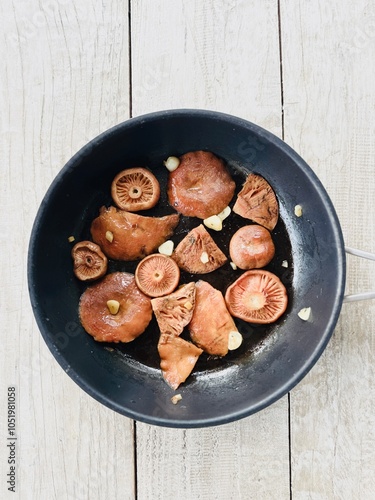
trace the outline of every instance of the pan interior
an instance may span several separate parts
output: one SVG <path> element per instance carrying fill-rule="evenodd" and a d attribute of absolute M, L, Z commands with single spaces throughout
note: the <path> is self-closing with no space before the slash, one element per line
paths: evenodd
<path fill-rule="evenodd" d="M 284 143 L 271 134 L 248 122 L 222 114 L 196 110 L 180 110 L 153 114 L 128 121 L 103 134 L 80 151 L 62 170 L 47 193 L 36 218 L 30 242 L 29 257 L 29 286 L 32 304 L 39 327 L 46 342 L 59 363 L 84 390 L 109 407 L 132 418 L 154 424 L 176 427 L 194 427 L 221 424 L 256 412 L 279 398 L 294 386 L 315 363 L 330 338 L 340 310 L 344 286 L 345 263 L 341 232 L 334 209 L 322 185 L 302 159 Z M 157 349 L 158 329 L 154 319 L 143 335 L 128 345 L 99 344 L 83 331 L 78 318 L 79 298 L 86 286 L 73 277 L 68 237 L 74 234 L 76 241 L 90 238 L 89 227 L 102 205 L 111 205 L 110 185 L 113 178 L 121 169 L 144 165 L 152 170 L 161 183 L 162 199 L 156 208 L 141 214 L 158 216 L 173 212 L 166 199 L 167 170 L 162 166 L 166 157 L 200 149 L 211 151 L 225 160 L 236 182 L 238 191 L 249 172 L 256 172 L 264 176 L 274 188 L 280 205 L 280 219 L 273 233 L 277 254 L 267 268 L 279 276 L 287 287 L 289 298 L 288 312 L 273 325 L 257 326 L 238 321 L 238 327 L 244 337 L 243 346 L 223 359 L 201 357 L 192 376 L 178 390 L 183 399 L 178 405 L 173 405 L 170 400 L 174 393 L 163 380 L 160 374 Z M 182 275 L 183 283 L 201 278 L 223 291 L 240 274 L 228 265 L 209 276 Z M 245 222 L 233 213 L 215 239 L 227 255 L 230 236 Z M 202 221 L 183 216 L 173 238 L 176 243 L 192 228 Z M 137 263 L 110 262 L 109 272 L 117 270 L 133 272 Z M 311 318 L 305 323 L 296 314 L 304 307 L 312 307 Z M 303 207 L 302 217 L 295 217 L 294 208 L 298 203 Z M 285 259 L 288 263 L 287 269 L 281 265 Z"/>

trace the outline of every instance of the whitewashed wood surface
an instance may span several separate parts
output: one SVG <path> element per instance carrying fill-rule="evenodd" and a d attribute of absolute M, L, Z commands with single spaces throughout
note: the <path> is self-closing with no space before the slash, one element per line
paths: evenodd
<path fill-rule="evenodd" d="M 210 0 L 130 0 L 3 0 L 0 5 L 1 68 L 0 77 L 0 174 L 2 215 L 0 219 L 1 267 L 0 309 L 2 326 L 0 396 L 0 498 L 49 500 L 54 499 L 219 499 L 372 500 L 375 496 L 375 301 L 345 304 L 331 342 L 309 375 L 287 396 L 260 413 L 231 424 L 204 429 L 165 429 L 134 422 L 100 405 L 78 388 L 56 363 L 38 332 L 29 303 L 26 276 L 27 246 L 33 220 L 46 189 L 67 160 L 92 137 L 126 118 L 161 109 L 189 107 L 224 111 L 254 121 L 283 138 L 304 157 L 323 182 L 336 207 L 347 245 L 375 252 L 375 2 L 364 1 Z M 18 393 L 17 492 L 7 492 L 6 404 L 7 386 L 16 385 Z M 375 264 L 349 256 L 347 264 L 347 291 L 351 292 L 375 289 Z"/>

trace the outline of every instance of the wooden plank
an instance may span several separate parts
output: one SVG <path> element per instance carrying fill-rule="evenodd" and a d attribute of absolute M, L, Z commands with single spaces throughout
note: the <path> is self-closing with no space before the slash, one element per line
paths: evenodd
<path fill-rule="evenodd" d="M 340 2 L 281 2 L 281 27 L 282 35 L 285 138 L 306 160 L 322 180 L 336 207 L 347 245 L 375 252 L 374 198 L 375 180 L 374 147 L 375 125 L 375 88 L 373 84 L 375 73 L 374 49 L 375 45 L 375 8 L 365 1 L 353 2 L 346 0 Z M 291 435 L 292 439 L 292 496 L 297 499 L 369 499 L 374 497 L 375 481 L 373 472 L 375 467 L 375 393 L 373 388 L 375 351 L 375 301 L 345 304 L 334 336 L 322 358 L 306 378 L 292 393 Z M 375 290 L 375 263 L 362 262 L 356 257 L 348 257 L 347 292 Z"/>
<path fill-rule="evenodd" d="M 1 437 L 5 439 L 6 387 L 15 384 L 18 393 L 17 418 L 17 490 L 10 498 L 31 499 L 61 499 L 134 498 L 133 422 L 105 408 L 80 390 L 63 372 L 47 349 L 35 325 L 29 303 L 26 279 L 26 259 L 29 234 L 39 204 L 49 184 L 66 161 L 89 139 L 128 116 L 129 101 L 128 56 L 128 12 L 122 1 L 101 2 L 62 0 L 12 0 L 1 3 L 0 14 L 2 39 L 1 54 L 0 175 L 2 214 L 0 222 L 1 252 L 1 281 L 0 296 L 2 324 L 1 375 Z M 7 470 L 5 440 L 1 448 L 1 498 L 8 498 L 5 480 Z"/>
<path fill-rule="evenodd" d="M 170 0 L 157 4 L 150 1 L 133 2 L 131 14 L 133 114 L 137 115 L 156 110 L 186 107 L 215 109 L 244 117 L 263 125 L 281 136 L 280 88 L 277 5 L 276 1 L 257 2 L 215 1 L 195 2 Z M 225 426 L 190 430 L 157 428 L 144 424 L 137 423 L 137 484 L 139 499 L 209 498 L 225 499 L 236 498 L 267 498 L 284 499 L 289 497 L 288 405 L 285 397 L 275 405 L 258 415 Z"/>
<path fill-rule="evenodd" d="M 132 3 L 132 73 L 133 115 L 164 109 L 185 108 L 203 108 L 230 113 L 260 124 L 277 135 L 281 135 L 279 55 L 277 6 L 275 0 L 268 0 L 259 5 L 256 1 L 242 2 L 234 0 L 195 2 L 169 0 L 158 5 L 150 1 L 145 0 Z"/>
<path fill-rule="evenodd" d="M 144 424 L 137 424 L 138 495 L 142 499 L 212 499 L 283 499 L 289 498 L 288 459 L 288 441 L 285 430 L 288 426 L 288 414 L 286 409 L 285 398 L 266 410 L 246 419 L 222 426 L 202 429 L 162 429 Z"/>

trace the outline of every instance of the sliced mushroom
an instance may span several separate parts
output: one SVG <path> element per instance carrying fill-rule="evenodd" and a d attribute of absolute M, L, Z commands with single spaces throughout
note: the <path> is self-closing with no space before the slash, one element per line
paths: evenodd
<path fill-rule="evenodd" d="M 193 316 L 188 327 L 192 341 L 210 355 L 224 356 L 228 353 L 229 334 L 237 329 L 233 319 L 228 311 L 224 298 L 221 292 L 213 287 L 207 282 L 201 280 L 196 283 L 196 301 Z"/>
<path fill-rule="evenodd" d="M 179 214 L 168 215 L 163 217 L 146 217 L 112 207 L 107 208 L 103 206 L 100 210 L 100 215 L 91 223 L 91 234 L 94 241 L 101 246 L 102 250 L 110 259 L 130 261 L 142 258 L 156 251 L 158 247 L 172 235 L 174 229 L 177 225 L 179 220 Z M 107 238 L 106 235 L 109 232 L 113 234 L 110 242 Z"/>
<path fill-rule="evenodd" d="M 142 260 L 138 265 L 135 272 L 135 276 L 136 284 L 142 292 L 151 297 L 160 297 L 172 293 L 176 288 L 178 284 L 180 276 L 180 271 L 178 266 L 174 260 L 167 256 L 162 254 L 152 254 Z"/>
<path fill-rule="evenodd" d="M 84 329 L 98 341 L 109 342 L 130 342 L 144 332 L 152 317 L 151 300 L 137 288 L 133 274 L 122 272 L 115 272 L 106 276 L 99 282 L 87 288 L 81 297 L 79 307 L 80 320 Z M 116 301 L 120 304 L 116 314 L 109 311 L 108 301 Z"/>
<path fill-rule="evenodd" d="M 247 177 L 242 189 L 239 193 L 235 204 L 232 211 L 243 217 L 251 220 L 265 227 L 271 231 L 274 229 L 278 220 L 279 212 L 278 204 L 276 196 L 271 186 L 262 176 L 252 173 Z"/>
<path fill-rule="evenodd" d="M 274 322 L 285 312 L 288 302 L 287 292 L 285 287 L 278 277 L 269 271 L 261 270 L 250 270 L 241 275 L 227 290 L 225 295 L 225 299 L 229 312 L 235 317 L 251 323 L 265 324 Z"/>
<path fill-rule="evenodd" d="M 262 226 L 254 224 L 241 227 L 232 237 L 230 242 L 229 249 L 230 255 L 232 260 L 238 268 L 244 270 L 264 267 L 271 261 L 275 253 L 275 247 L 270 232 Z"/>
<path fill-rule="evenodd" d="M 168 193 L 169 203 L 180 213 L 187 216 L 192 216 L 204 219 L 222 212 L 231 200 L 234 194 L 235 184 L 225 166 L 224 162 L 212 153 L 204 151 L 196 151 L 187 153 L 181 156 L 178 168 L 169 174 L 168 189 Z"/>
<path fill-rule="evenodd" d="M 203 351 L 198 347 L 191 343 L 175 335 L 161 334 L 158 345 L 158 350 L 161 360 L 160 365 L 164 379 L 173 389 L 177 389 L 181 383 L 185 382 L 188 377 L 191 373 L 199 357 Z"/>
<path fill-rule="evenodd" d="M 142 167 L 126 169 L 117 174 L 112 183 L 111 190 L 112 197 L 116 205 L 121 209 L 132 212 L 136 211 L 149 209 L 155 206 L 160 197 L 160 186 L 158 181 L 154 175 L 148 170 Z"/>
<path fill-rule="evenodd" d="M 217 245 L 203 225 L 202 224 L 189 232 L 181 242 L 177 246 L 172 256 L 180 268 L 190 273 L 197 274 L 204 274 L 212 272 L 222 266 L 227 260 L 227 258 Z"/>
<path fill-rule="evenodd" d="M 195 282 L 191 282 L 180 287 L 179 289 L 172 293 L 163 297 L 151 299 L 152 307 L 161 333 L 170 334 L 178 336 L 181 334 L 184 328 L 190 321 L 192 317 L 195 304 Z"/>
<path fill-rule="evenodd" d="M 103 277 L 107 271 L 108 259 L 101 250 L 100 246 L 90 241 L 82 241 L 77 243 L 76 243 L 72 249 L 71 253 L 73 260 L 73 270 L 76 277 L 83 281 L 90 281 Z"/>

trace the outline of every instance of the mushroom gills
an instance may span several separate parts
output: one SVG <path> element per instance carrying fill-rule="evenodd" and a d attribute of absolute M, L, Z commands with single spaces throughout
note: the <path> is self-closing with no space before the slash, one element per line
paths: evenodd
<path fill-rule="evenodd" d="M 245 218 L 249 219 L 271 231 L 273 230 L 277 223 L 279 214 L 279 209 L 276 196 L 270 184 L 261 176 L 254 173 L 250 173 L 245 182 L 242 189 L 238 194 L 237 199 L 233 208 L 233 212 Z"/>
<path fill-rule="evenodd" d="M 274 322 L 285 312 L 288 302 L 288 298 L 286 288 L 278 277 L 269 271 L 261 270 L 250 270 L 241 275 L 227 290 L 225 295 L 225 299 L 228 309 L 233 316 L 251 323 L 265 324 Z"/>
<path fill-rule="evenodd" d="M 72 249 L 71 253 L 73 260 L 73 271 L 76 277 L 82 281 L 90 281 L 103 277 L 107 271 L 108 259 L 101 250 L 100 246 L 90 241 L 82 241 L 77 243 L 76 243 Z"/>
<path fill-rule="evenodd" d="M 195 304 L 196 291 L 194 282 L 191 282 L 180 287 L 179 289 L 172 293 L 163 297 L 151 299 L 152 308 L 154 313 L 161 333 L 170 334 L 177 336 L 181 334 L 184 328 L 190 321 L 192 317 Z"/>
<path fill-rule="evenodd" d="M 160 197 L 160 186 L 158 181 L 152 173 L 143 167 L 138 167 L 134 168 L 126 169 L 117 174 L 112 183 L 111 190 L 112 197 L 115 203 L 120 209 L 127 210 L 132 212 L 136 211 L 149 209 L 155 206 Z"/>
<path fill-rule="evenodd" d="M 167 256 L 162 254 L 153 254 L 144 258 L 138 265 L 135 272 L 135 276 L 136 284 L 142 292 L 151 297 L 159 297 L 173 292 L 178 284 L 180 276 L 180 271 L 178 266 L 174 260 Z"/>

